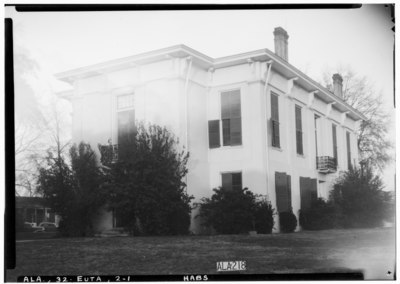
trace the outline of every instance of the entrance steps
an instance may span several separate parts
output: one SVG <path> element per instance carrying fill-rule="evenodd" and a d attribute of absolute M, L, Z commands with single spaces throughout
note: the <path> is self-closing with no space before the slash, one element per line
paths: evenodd
<path fill-rule="evenodd" d="M 102 231 L 101 233 L 94 235 L 97 237 L 126 237 L 130 235 L 123 229 L 125 228 L 118 227 L 116 228 L 114 228 Z"/>

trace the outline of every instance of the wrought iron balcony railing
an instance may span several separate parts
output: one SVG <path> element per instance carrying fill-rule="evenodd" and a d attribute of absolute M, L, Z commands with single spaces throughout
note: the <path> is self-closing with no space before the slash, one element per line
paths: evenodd
<path fill-rule="evenodd" d="M 318 157 L 317 158 L 317 170 L 321 173 L 332 173 L 337 171 L 337 163 L 335 158 L 328 156 L 320 156 Z"/>
<path fill-rule="evenodd" d="M 118 159 L 118 144 L 115 144 L 103 145 L 100 144 L 98 145 L 101 156 L 100 160 L 103 165 L 107 165 L 106 166 L 116 162 Z"/>

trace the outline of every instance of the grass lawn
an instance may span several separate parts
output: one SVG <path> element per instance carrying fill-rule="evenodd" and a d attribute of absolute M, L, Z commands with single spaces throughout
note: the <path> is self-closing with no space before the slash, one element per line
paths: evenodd
<path fill-rule="evenodd" d="M 7 270 L 6 280 L 15 282 L 18 275 L 90 275 L 189 274 L 217 274 L 216 262 L 242 260 L 246 261 L 247 270 L 244 272 L 253 274 L 288 273 L 348 272 L 352 270 L 364 269 L 364 277 L 371 279 L 393 279 L 395 256 L 395 228 L 378 228 L 376 229 L 330 230 L 314 232 L 306 231 L 289 234 L 258 235 L 254 236 L 242 235 L 162 237 L 87 238 L 53 239 L 17 242 L 17 267 L 13 270 Z"/>

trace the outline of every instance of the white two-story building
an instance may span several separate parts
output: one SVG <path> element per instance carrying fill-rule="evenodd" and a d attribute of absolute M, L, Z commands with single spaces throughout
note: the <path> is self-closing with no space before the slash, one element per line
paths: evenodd
<path fill-rule="evenodd" d="M 342 79 L 338 73 L 333 76 L 333 91 L 328 90 L 288 63 L 288 36 L 285 30 L 279 27 L 274 30 L 275 42 L 275 53 L 264 49 L 218 58 L 211 58 L 184 45 L 179 45 L 56 74 L 59 79 L 71 84 L 71 90 L 59 94 L 71 102 L 73 107 L 73 138 L 75 142 L 86 141 L 96 150 L 98 144 L 119 143 L 126 131 L 138 120 L 165 126 L 178 137 L 181 144 L 190 152 L 189 171 L 187 178 L 187 192 L 198 199 L 211 196 L 215 187 L 247 187 L 255 193 L 265 195 L 279 213 L 291 210 L 298 216 L 300 209 L 309 207 L 312 199 L 318 197 L 328 198 L 332 183 L 339 173 L 358 163 L 357 137 L 356 132 L 363 115 L 345 103 L 342 98 Z M 108 211 L 97 219 L 97 229 L 102 230 L 114 227 L 117 223 Z M 191 231 L 199 232 L 200 226 L 192 219 Z M 275 216 L 277 232 L 279 228 L 278 216 Z"/>

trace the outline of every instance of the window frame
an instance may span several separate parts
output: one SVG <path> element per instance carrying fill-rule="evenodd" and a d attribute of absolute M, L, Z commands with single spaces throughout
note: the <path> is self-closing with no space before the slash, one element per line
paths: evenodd
<path fill-rule="evenodd" d="M 240 175 L 240 189 L 243 189 L 243 175 L 242 171 L 230 171 L 226 172 L 222 172 L 220 173 L 221 179 L 221 187 L 228 190 L 232 190 L 234 189 L 233 180 L 233 175 L 241 174 Z M 224 183 L 223 182 L 224 178 L 222 177 L 225 175 L 231 175 L 230 179 L 231 181 L 230 188 L 228 188 L 224 187 Z M 237 188 L 237 185 L 236 186 Z"/>
<path fill-rule="evenodd" d="M 116 143 L 114 144 L 120 145 L 121 143 L 120 139 L 120 134 L 119 132 L 120 130 L 119 125 L 120 127 L 119 121 L 120 117 L 119 114 L 125 112 L 129 112 L 133 111 L 133 120 L 135 124 L 136 115 L 135 102 L 135 94 L 134 92 L 130 92 L 128 93 L 123 93 L 116 95 L 115 96 L 115 130 L 116 128 L 115 135 L 116 133 L 115 139 Z M 119 99 L 120 99 L 124 97 L 130 97 L 131 95 L 131 104 L 125 107 L 119 107 Z M 134 130 L 136 133 L 136 126 L 134 123 Z"/>
<path fill-rule="evenodd" d="M 116 112 L 122 112 L 128 110 L 135 110 L 135 95 L 132 91 L 131 93 L 120 94 L 116 96 Z M 131 97 L 131 100 L 132 104 L 125 107 L 119 107 L 119 100 L 123 98 L 124 97 Z"/>
<path fill-rule="evenodd" d="M 270 96 L 270 107 L 271 113 L 270 117 L 271 125 L 271 146 L 277 148 L 281 149 L 280 132 L 279 111 L 279 95 L 271 91 Z M 273 98 L 276 98 L 276 107 L 274 107 Z"/>
<path fill-rule="evenodd" d="M 213 149 L 221 147 L 221 138 L 220 131 L 221 133 L 220 126 L 220 120 L 218 119 L 214 120 L 208 120 L 208 133 L 209 149 Z M 212 132 L 210 131 L 212 126 L 216 127 L 217 129 L 217 131 Z M 217 139 L 216 143 L 212 143 L 214 140 L 211 139 L 215 138 Z M 210 135 L 213 134 L 215 135 L 215 137 Z M 214 125 L 210 125 L 214 123 L 216 124 Z"/>
<path fill-rule="evenodd" d="M 351 141 L 350 132 L 348 131 L 346 131 L 346 139 L 347 161 L 348 169 L 352 168 L 351 157 Z"/>
<path fill-rule="evenodd" d="M 315 148 L 316 168 L 318 168 L 318 150 L 318 140 L 319 142 L 318 135 L 318 126 L 319 124 L 318 119 L 322 118 L 321 117 L 321 116 L 315 113 L 314 114 L 314 128 L 315 144 Z"/>
<path fill-rule="evenodd" d="M 295 121 L 296 141 L 296 153 L 303 156 L 304 154 L 303 134 L 302 127 L 302 107 L 296 104 L 295 107 Z"/>
<path fill-rule="evenodd" d="M 337 129 L 338 129 L 336 124 L 332 123 L 332 143 L 333 157 L 335 160 L 336 167 L 338 164 L 338 151 L 337 134 Z"/>
<path fill-rule="evenodd" d="M 221 131 L 220 139 L 221 137 L 220 144 L 221 147 L 235 147 L 243 145 L 243 138 L 242 115 L 242 101 L 241 96 L 242 92 L 241 88 L 232 88 L 234 89 L 223 90 L 219 92 L 220 96 L 220 133 Z M 224 94 L 229 93 L 233 93 L 238 91 L 239 111 L 238 110 L 239 116 L 233 116 L 229 115 L 229 117 L 223 117 L 223 98 Z M 239 139 L 236 139 L 240 142 L 232 142 L 232 137 L 235 132 L 232 132 L 232 126 L 236 126 L 240 131 L 237 131 L 240 135 Z M 230 114 L 232 111 L 230 101 L 228 106 Z M 232 120 L 236 120 L 239 121 L 238 124 L 232 124 Z"/>

